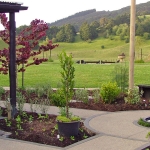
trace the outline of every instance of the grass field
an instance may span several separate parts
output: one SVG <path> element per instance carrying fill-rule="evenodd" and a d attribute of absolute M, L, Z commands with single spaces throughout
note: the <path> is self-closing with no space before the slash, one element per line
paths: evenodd
<path fill-rule="evenodd" d="M 75 68 L 75 87 L 86 88 L 95 88 L 100 87 L 102 83 L 105 83 L 112 80 L 113 75 L 112 73 L 116 64 L 74 64 Z M 54 63 L 45 63 L 38 66 L 31 66 L 26 70 L 25 75 L 25 87 L 29 87 L 34 86 L 38 84 L 50 83 L 52 87 L 58 87 L 56 86 L 60 84 L 61 75 L 60 74 L 61 69 L 59 63 L 58 63 L 52 62 Z M 135 74 L 134 72 L 135 78 L 135 85 L 140 84 L 150 84 L 150 80 L 149 75 L 150 75 L 149 71 L 150 67 L 150 63 L 146 63 L 142 64 L 135 64 Z M 9 82 L 8 75 L 0 75 L 0 86 L 9 86 Z M 19 73 L 18 76 L 18 81 L 20 87 L 21 85 L 21 73 Z"/>
<path fill-rule="evenodd" d="M 129 60 L 129 43 L 126 43 L 123 41 L 118 40 L 119 37 L 115 37 L 114 40 L 99 38 L 95 40 L 94 40 L 90 43 L 85 42 L 80 40 L 78 36 L 76 38 L 76 42 L 74 43 L 58 43 L 59 47 L 53 50 L 52 51 L 52 58 L 55 62 L 47 62 L 42 64 L 38 66 L 32 66 L 28 67 L 25 73 L 25 85 L 26 87 L 31 86 L 38 84 L 50 83 L 52 87 L 57 87 L 57 86 L 60 82 L 60 77 L 61 79 L 60 72 L 61 70 L 57 55 L 63 50 L 64 50 L 68 53 L 72 53 L 74 62 L 75 61 L 80 60 L 111 60 L 115 61 L 118 59 L 118 55 L 122 53 L 125 53 L 126 57 L 126 62 L 130 61 Z M 89 88 L 100 87 L 102 83 L 106 82 L 111 81 L 113 76 L 112 71 L 114 70 L 114 66 L 118 64 L 74 64 L 76 70 L 75 73 L 75 87 L 82 87 Z M 150 67 L 150 63 L 147 62 L 150 61 L 150 51 L 149 53 L 150 46 L 149 41 L 143 41 L 141 47 L 143 51 L 143 59 L 148 63 L 140 64 L 135 64 L 135 85 L 138 84 L 150 84 L 149 71 Z M 1 75 L 0 73 L 0 86 L 9 86 L 9 80 L 8 75 Z M 2 49 L 7 46 L 0 39 L 0 49 Z M 20 87 L 21 85 L 21 73 L 19 73 L 18 76 L 18 81 Z M 45 57 L 49 58 L 49 52 L 47 52 L 46 54 L 45 52 Z M 136 54 L 135 57 L 138 58 L 140 57 L 136 50 Z M 102 45 L 104 45 L 104 49 L 101 48 Z M 38 57 L 42 57 L 42 53 L 41 55 Z"/>

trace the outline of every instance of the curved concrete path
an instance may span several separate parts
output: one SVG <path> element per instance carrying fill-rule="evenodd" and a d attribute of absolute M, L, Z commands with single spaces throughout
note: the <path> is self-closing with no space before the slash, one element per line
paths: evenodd
<path fill-rule="evenodd" d="M 40 144 L 36 144 L 34 143 L 21 141 L 0 137 L 0 150 L 26 150 L 30 149 L 43 150 L 97 150 L 140 150 L 150 144 L 150 140 L 146 139 L 146 135 L 150 130 L 150 129 L 145 127 L 139 126 L 136 121 L 140 118 L 144 118 L 150 116 L 150 111 L 148 110 L 136 111 L 129 111 L 111 112 L 99 111 L 89 110 L 77 109 L 71 108 L 70 111 L 75 115 L 81 116 L 81 117 L 85 119 L 85 125 L 90 129 L 96 132 L 98 134 L 95 136 L 87 139 L 74 144 L 64 148 L 61 148 L 52 146 L 48 146 Z M 57 107 L 55 107 L 51 106 L 48 112 L 48 113 L 57 115 L 59 111 Z M 30 110 L 30 106 L 27 104 L 25 104 L 25 110 Z M 0 102 L 1 107 L 3 104 L 3 102 Z"/>

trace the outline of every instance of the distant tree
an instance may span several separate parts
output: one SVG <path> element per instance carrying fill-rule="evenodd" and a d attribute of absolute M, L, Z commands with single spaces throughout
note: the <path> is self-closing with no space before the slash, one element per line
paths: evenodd
<path fill-rule="evenodd" d="M 97 28 L 99 27 L 99 23 L 96 21 L 92 22 L 90 25 L 90 29 L 91 35 L 90 39 L 94 39 L 98 37 L 98 32 Z"/>
<path fill-rule="evenodd" d="M 136 35 L 139 36 L 143 36 L 144 30 L 144 26 L 141 24 L 137 24 L 136 31 Z"/>
<path fill-rule="evenodd" d="M 28 27 L 27 25 L 23 25 L 17 28 L 16 29 L 16 35 L 17 35 L 23 30 Z"/>
<path fill-rule="evenodd" d="M 140 51 L 142 47 L 143 41 L 141 37 L 140 36 L 136 36 L 135 41 L 135 50 L 137 58 L 139 59 L 140 53 Z"/>
<path fill-rule="evenodd" d="M 94 21 L 89 25 L 91 26 L 96 28 L 96 29 L 100 27 L 100 23 L 98 21 Z"/>
<path fill-rule="evenodd" d="M 80 30 L 80 35 L 81 39 L 85 41 L 89 39 L 90 39 L 91 35 L 90 34 L 90 27 L 88 23 L 86 22 L 85 22 L 81 25 Z"/>
<path fill-rule="evenodd" d="M 125 23 L 129 25 L 130 23 L 130 14 L 126 13 L 122 15 L 118 15 L 114 20 L 114 24 L 117 25 L 124 24 Z"/>
<path fill-rule="evenodd" d="M 75 41 L 75 37 L 76 33 L 74 26 L 73 26 L 70 24 L 66 24 L 64 27 L 65 35 L 66 37 L 65 42 L 74 42 Z"/>
<path fill-rule="evenodd" d="M 116 35 L 116 33 L 118 29 L 118 25 L 115 25 L 112 29 L 112 34 L 115 35 Z"/>
<path fill-rule="evenodd" d="M 146 32 L 150 33 L 150 18 L 145 18 L 144 23 L 143 21 L 144 32 Z"/>
<path fill-rule="evenodd" d="M 64 29 L 61 29 L 56 35 L 56 40 L 59 42 L 65 42 L 66 37 L 65 34 Z"/>
<path fill-rule="evenodd" d="M 146 32 L 144 32 L 143 37 L 145 40 L 149 40 L 150 38 L 150 33 Z"/>
<path fill-rule="evenodd" d="M 56 26 L 52 26 L 51 28 L 50 26 L 46 32 L 47 37 L 50 39 L 56 38 L 56 34 L 58 33 L 60 29 Z"/>
<path fill-rule="evenodd" d="M 76 33 L 74 26 L 71 25 L 71 24 L 68 24 L 64 25 L 64 26 L 60 28 L 60 30 L 56 35 L 56 40 L 60 42 L 74 42 Z"/>
<path fill-rule="evenodd" d="M 120 24 L 118 27 L 117 32 L 116 30 L 116 35 L 120 35 L 127 36 L 127 32 L 129 27 L 125 22 L 124 24 Z"/>
<path fill-rule="evenodd" d="M 108 23 L 108 19 L 104 17 L 103 17 L 101 18 L 100 19 L 100 26 L 104 26 Z"/>

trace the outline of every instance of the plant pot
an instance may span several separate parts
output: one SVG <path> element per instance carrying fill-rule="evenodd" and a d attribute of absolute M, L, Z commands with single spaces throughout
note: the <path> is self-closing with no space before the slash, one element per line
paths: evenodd
<path fill-rule="evenodd" d="M 79 129 L 79 125 L 80 121 L 69 122 L 65 123 L 67 122 L 61 122 L 57 121 L 58 126 L 58 130 L 59 134 L 67 137 L 73 136 L 77 136 L 78 134 Z"/>

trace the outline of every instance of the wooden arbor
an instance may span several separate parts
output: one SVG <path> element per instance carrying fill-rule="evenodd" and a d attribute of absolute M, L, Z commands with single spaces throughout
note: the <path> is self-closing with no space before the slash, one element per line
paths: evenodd
<path fill-rule="evenodd" d="M 10 40 L 9 44 L 10 50 L 9 48 L 10 53 L 10 57 L 9 70 L 10 89 L 10 101 L 12 108 L 11 116 L 12 116 L 13 118 L 16 113 L 16 71 L 15 67 L 16 59 L 16 43 L 15 39 L 16 37 L 16 33 L 15 16 L 15 12 L 19 12 L 21 10 L 26 10 L 29 8 L 25 6 L 21 6 L 22 4 L 23 3 L 13 2 L 8 2 L 0 1 L 0 13 L 9 13 L 10 32 Z"/>

